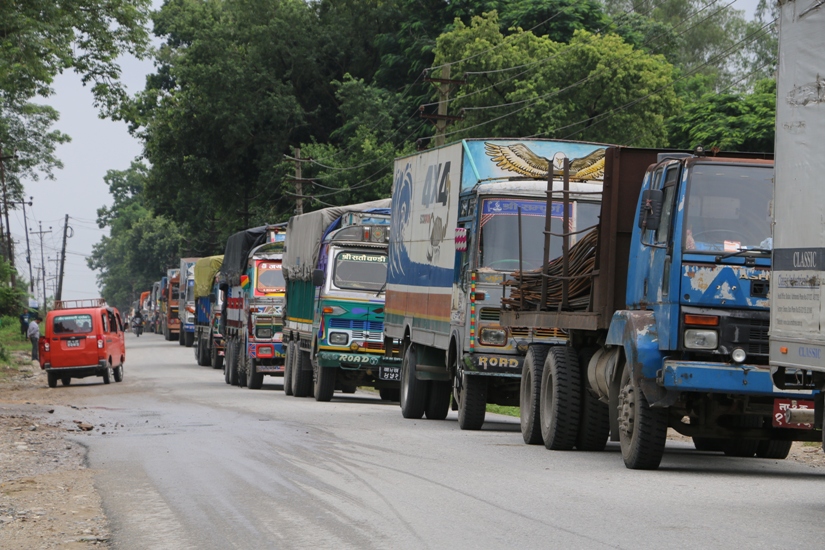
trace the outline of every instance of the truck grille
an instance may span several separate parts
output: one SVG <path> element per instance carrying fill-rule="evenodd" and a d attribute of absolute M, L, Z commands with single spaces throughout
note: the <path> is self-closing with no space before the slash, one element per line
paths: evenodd
<path fill-rule="evenodd" d="M 722 344 L 731 349 L 738 347 L 743 349 L 750 355 L 760 355 L 767 356 L 769 352 L 769 339 L 768 335 L 769 327 L 769 319 L 749 319 L 731 317 L 723 320 Z"/>
<path fill-rule="evenodd" d="M 331 318 L 329 323 L 330 328 L 365 331 L 383 333 L 383 322 L 377 321 L 352 320 L 336 318 Z"/>

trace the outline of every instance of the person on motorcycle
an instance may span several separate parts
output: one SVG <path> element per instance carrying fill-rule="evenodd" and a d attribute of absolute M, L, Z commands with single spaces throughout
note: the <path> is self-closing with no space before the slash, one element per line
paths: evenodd
<path fill-rule="evenodd" d="M 143 330 L 143 318 L 141 310 L 137 310 L 132 318 L 131 322 L 133 330 L 135 335 L 139 337 Z"/>

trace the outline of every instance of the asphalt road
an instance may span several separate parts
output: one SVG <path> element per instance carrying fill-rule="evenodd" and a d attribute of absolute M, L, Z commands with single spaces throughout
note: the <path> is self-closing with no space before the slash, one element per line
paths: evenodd
<path fill-rule="evenodd" d="M 121 384 L 102 385 L 99 379 L 78 380 L 65 389 L 91 420 L 107 430 L 79 438 L 89 449 L 89 460 L 111 524 L 115 549 L 337 548 L 435 549 L 538 548 L 816 548 L 825 546 L 825 471 L 789 461 L 732 458 L 696 451 L 688 444 L 670 443 L 659 471 L 629 471 L 623 465 L 616 443 L 602 453 L 554 452 L 522 443 L 517 419 L 491 414 L 481 432 L 460 432 L 453 412 L 445 421 L 403 420 L 398 405 L 382 402 L 372 393 L 337 394 L 330 404 L 285 396 L 279 379 L 267 377 L 261 391 L 226 386 L 221 372 L 196 365 L 192 351 L 147 333 L 138 339 L 129 334 L 125 379 Z"/>

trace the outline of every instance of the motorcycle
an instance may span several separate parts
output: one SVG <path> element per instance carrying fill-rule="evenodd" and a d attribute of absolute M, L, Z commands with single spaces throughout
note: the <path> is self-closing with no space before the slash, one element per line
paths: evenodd
<path fill-rule="evenodd" d="M 133 333 L 138 337 L 142 334 L 143 330 L 143 324 L 142 319 L 137 318 L 133 318 L 131 322 L 132 326 Z"/>

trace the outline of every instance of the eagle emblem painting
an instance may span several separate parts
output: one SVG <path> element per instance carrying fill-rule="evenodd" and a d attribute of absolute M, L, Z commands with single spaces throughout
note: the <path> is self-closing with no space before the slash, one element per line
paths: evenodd
<path fill-rule="evenodd" d="M 485 141 L 485 152 L 497 166 L 505 170 L 515 172 L 522 175 L 539 179 L 546 179 L 552 165 L 554 175 L 562 176 L 563 161 L 566 156 L 562 153 L 556 153 L 551 160 L 536 154 L 528 147 L 521 143 L 510 145 L 501 145 Z M 605 153 L 605 148 L 600 148 L 583 157 L 571 159 L 570 168 L 570 178 L 580 180 L 602 180 L 604 175 Z"/>

